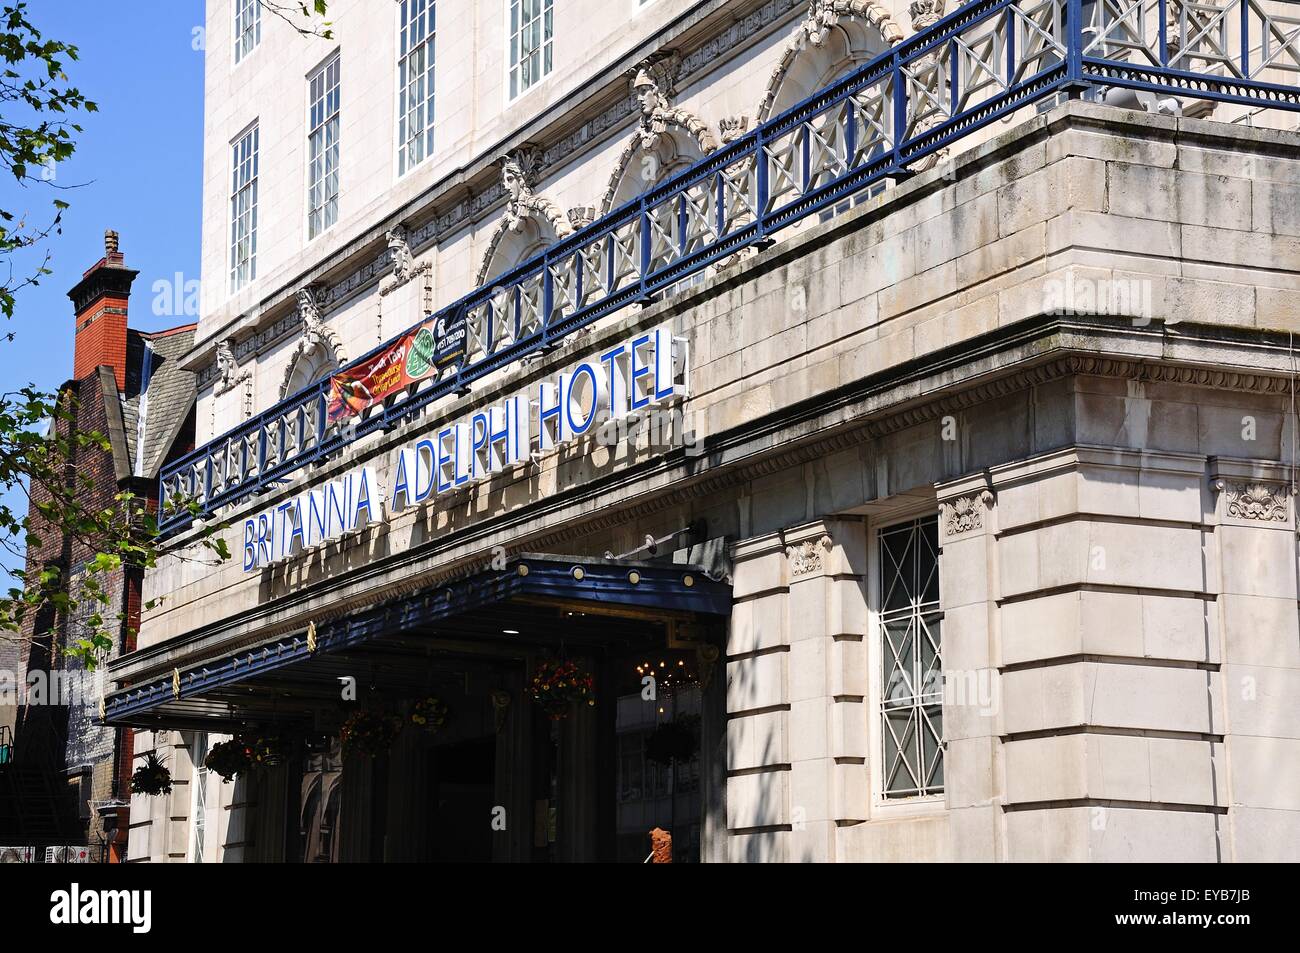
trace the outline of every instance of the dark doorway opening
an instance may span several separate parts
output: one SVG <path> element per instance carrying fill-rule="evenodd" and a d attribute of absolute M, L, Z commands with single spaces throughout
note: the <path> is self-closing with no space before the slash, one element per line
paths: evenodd
<path fill-rule="evenodd" d="M 429 753 L 429 780 L 431 803 L 431 816 L 427 857 L 434 862 L 491 862 L 496 755 L 494 737 L 480 739 L 433 747 Z"/>

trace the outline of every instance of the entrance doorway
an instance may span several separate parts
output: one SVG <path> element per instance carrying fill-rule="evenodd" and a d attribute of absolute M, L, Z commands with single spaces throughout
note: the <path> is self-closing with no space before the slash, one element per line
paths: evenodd
<path fill-rule="evenodd" d="M 433 862 L 490 862 L 492 858 L 492 813 L 494 806 L 495 767 L 496 755 L 494 738 L 489 737 L 433 747 L 428 752 L 430 815 L 427 857 Z"/>

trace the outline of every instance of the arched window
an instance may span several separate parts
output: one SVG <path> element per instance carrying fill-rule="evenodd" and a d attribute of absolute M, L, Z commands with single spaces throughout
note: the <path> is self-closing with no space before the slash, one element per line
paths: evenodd
<path fill-rule="evenodd" d="M 871 0 L 813 0 L 807 17 L 793 34 L 771 78 L 756 117 L 760 124 L 794 107 L 836 80 L 880 55 L 902 39 L 902 32 L 883 6 Z M 835 175 L 833 155 L 847 164 L 862 162 L 863 156 L 851 157 L 844 154 L 847 142 L 845 130 L 838 127 L 822 129 L 817 149 L 808 150 L 809 172 L 812 180 L 823 174 Z M 860 193 L 851 201 L 847 199 L 819 215 L 822 221 L 880 193 L 886 187 L 883 182 L 873 188 Z M 857 140 L 860 148 L 870 141 L 859 128 Z M 800 163 L 805 161 L 803 151 L 791 156 L 790 161 Z M 790 169 L 792 181 L 798 181 L 801 170 Z M 883 142 L 876 145 L 877 151 L 886 148 Z"/>
<path fill-rule="evenodd" d="M 541 253 L 548 246 L 572 233 L 574 229 L 569 217 L 547 198 L 533 191 L 529 176 L 534 156 L 525 152 L 500 158 L 502 185 L 507 197 L 506 213 L 489 240 L 476 281 L 477 287 L 491 287 L 496 279 Z M 548 318 L 544 314 L 543 277 L 539 271 L 506 288 L 494 290 L 493 302 L 486 307 L 493 315 L 491 333 L 487 328 L 487 310 L 480 309 L 467 318 L 472 352 L 491 353 L 540 329 Z"/>
<path fill-rule="evenodd" d="M 639 134 L 624 150 L 612 175 L 600 209 L 602 215 L 620 207 L 703 159 L 708 149 L 684 127 L 673 127 L 656 136 L 652 144 L 646 145 Z"/>
<path fill-rule="evenodd" d="M 339 364 L 327 349 L 319 348 L 312 351 L 299 353 L 289 366 L 282 389 L 282 397 L 297 393 L 332 373 L 338 369 Z"/>

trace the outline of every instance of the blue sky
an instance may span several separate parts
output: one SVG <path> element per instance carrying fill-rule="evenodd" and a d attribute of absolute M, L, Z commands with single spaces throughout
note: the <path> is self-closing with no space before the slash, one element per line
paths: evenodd
<path fill-rule="evenodd" d="M 60 235 L 52 235 L 46 245 L 53 274 L 19 292 L 14 319 L 6 329 L 16 334 L 14 341 L 0 341 L 0 378 L 6 390 L 29 382 L 51 392 L 71 376 L 74 320 L 66 293 L 103 253 L 103 230 L 119 230 L 127 265 L 140 271 L 133 290 L 129 324 L 142 330 L 155 330 L 193 321 L 193 316 L 153 314 L 153 282 L 181 273 L 186 281 L 199 278 L 203 95 L 202 0 L 134 0 L 110 5 L 94 0 L 37 0 L 29 3 L 29 16 L 46 37 L 77 44 L 81 58 L 68 69 L 70 79 L 101 111 L 80 117 L 84 129 L 72 159 L 56 168 L 55 183 L 78 187 L 57 192 L 43 187 L 18 188 L 8 174 L 0 183 L 0 207 L 43 223 L 49 220 L 55 195 L 70 203 Z M 36 255 L 15 261 L 16 274 L 27 274 L 40 263 Z"/>
<path fill-rule="evenodd" d="M 130 326 L 151 331 L 193 321 L 193 315 L 153 313 L 154 282 L 181 274 L 186 282 L 199 278 L 203 97 L 202 0 L 135 0 L 109 5 L 97 0 L 33 0 L 28 15 L 46 37 L 76 44 L 81 58 L 68 69 L 69 78 L 101 111 L 83 116 L 75 156 L 55 170 L 55 183 L 72 189 L 19 188 L 6 172 L 0 182 L 0 208 L 43 224 L 51 218 L 56 195 L 72 205 L 64 214 L 62 234 L 52 235 L 38 254 L 14 260 L 15 275 L 30 275 L 48 250 L 53 274 L 19 292 L 14 317 L 0 333 L 14 332 L 14 341 L 0 340 L 0 384 L 6 392 L 29 383 L 50 392 L 72 376 L 74 315 L 66 293 L 103 254 L 103 230 L 117 229 L 127 264 L 138 270 L 130 308 Z M 19 513 L 26 511 L 25 496 L 13 492 L 4 500 Z M 15 561 L 6 554 L 0 564 L 10 568 Z"/>

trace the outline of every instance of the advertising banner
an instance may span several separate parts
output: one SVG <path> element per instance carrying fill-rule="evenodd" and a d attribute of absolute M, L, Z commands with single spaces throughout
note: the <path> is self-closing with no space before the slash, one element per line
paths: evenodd
<path fill-rule="evenodd" d="M 382 351 L 366 360 L 342 370 L 331 377 L 327 419 L 332 423 L 357 415 L 413 384 L 435 375 L 460 360 L 465 351 L 465 330 L 463 320 L 439 316 L 409 331 Z"/>

